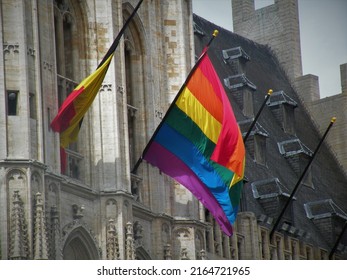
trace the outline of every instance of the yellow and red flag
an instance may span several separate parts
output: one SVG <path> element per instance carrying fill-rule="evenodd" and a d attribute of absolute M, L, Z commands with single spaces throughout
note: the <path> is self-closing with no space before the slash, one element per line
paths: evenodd
<path fill-rule="evenodd" d="M 96 96 L 100 88 L 119 42 L 122 35 L 139 8 L 143 1 L 144 0 L 140 0 L 118 34 L 111 46 L 97 68 L 96 71 L 82 81 L 68 96 L 64 101 L 57 114 L 51 124 L 53 131 L 60 133 L 61 163 L 62 171 L 64 174 L 66 155 L 64 149 L 71 143 L 76 141 L 83 118 Z"/>
<path fill-rule="evenodd" d="M 113 56 L 112 53 L 98 69 L 82 81 L 67 97 L 60 108 L 57 115 L 52 122 L 51 126 L 53 130 L 60 133 L 60 143 L 61 147 L 65 148 L 72 142 L 77 140 L 80 124 L 85 114 L 91 105 L 97 94 L 100 88 L 105 76 Z"/>

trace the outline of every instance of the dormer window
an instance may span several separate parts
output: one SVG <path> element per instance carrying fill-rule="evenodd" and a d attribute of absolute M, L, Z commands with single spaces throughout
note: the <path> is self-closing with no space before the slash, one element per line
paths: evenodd
<path fill-rule="evenodd" d="M 230 90 L 234 97 L 235 97 L 236 101 L 241 108 L 243 112 L 244 115 L 251 118 L 254 117 L 254 116 L 253 94 L 256 89 L 256 86 L 247 78 L 245 74 L 238 74 L 224 79 L 224 83 L 226 87 Z"/>
<path fill-rule="evenodd" d="M 267 105 L 272 111 L 275 115 L 280 124 L 285 132 L 292 135 L 295 135 L 295 119 L 294 110 L 297 106 L 297 103 L 291 98 L 283 91 L 278 91 L 273 93 L 270 97 L 267 102 Z"/>
<path fill-rule="evenodd" d="M 232 48 L 224 50 L 222 50 L 223 57 L 225 61 L 227 61 L 242 58 L 246 61 L 250 61 L 250 57 L 240 46 L 238 47 Z"/>
<path fill-rule="evenodd" d="M 254 117 L 253 94 L 257 87 L 247 78 L 246 73 L 246 63 L 250 60 L 250 56 L 240 47 L 233 48 L 222 50 L 222 54 L 224 62 L 229 65 L 232 75 L 224 79 L 224 83 L 226 87 L 230 90 L 233 96 L 238 104 L 242 109 L 244 115 L 250 118 Z"/>
<path fill-rule="evenodd" d="M 286 158 L 287 158 L 290 164 L 298 176 L 300 176 L 306 167 L 309 161 L 313 154 L 313 152 L 297 138 L 288 140 L 278 143 L 278 147 L 281 154 Z M 310 166 L 302 183 L 305 185 L 313 188 L 312 176 L 311 172 L 311 168 Z"/>
<path fill-rule="evenodd" d="M 296 154 L 303 153 L 309 156 L 310 158 L 312 155 L 312 151 L 306 146 L 298 139 L 296 138 L 297 139 L 293 139 L 285 141 L 278 143 L 279 149 L 281 154 L 285 156 L 285 157 L 289 157 Z"/>
<path fill-rule="evenodd" d="M 278 178 L 270 178 L 272 179 L 267 179 L 259 181 L 253 182 L 251 185 L 254 198 L 259 199 L 267 199 L 273 197 L 278 197 L 280 196 L 289 197 L 288 191 L 287 188 L 285 188 L 283 184 L 281 184 Z"/>
<path fill-rule="evenodd" d="M 233 75 L 244 74 L 246 74 L 246 63 L 250 60 L 250 56 L 240 47 L 235 47 L 237 48 L 232 48 L 224 50 L 222 50 L 223 59 L 226 64 L 230 65 Z"/>
<path fill-rule="evenodd" d="M 311 202 L 306 203 L 304 206 L 306 213 L 307 217 L 310 219 L 314 219 L 316 220 L 334 216 L 339 216 L 343 219 L 347 220 L 347 213 L 346 213 L 331 199 L 326 199 L 324 200 L 323 200 Z"/>
<path fill-rule="evenodd" d="M 245 86 L 246 86 L 254 90 L 256 90 L 257 87 L 247 78 L 245 74 L 237 74 L 224 79 L 224 83 L 228 88 L 232 90 L 236 90 Z"/>
<path fill-rule="evenodd" d="M 193 28 L 194 34 L 203 37 L 201 36 L 205 36 L 205 34 L 199 26 L 194 22 L 193 23 Z"/>
<path fill-rule="evenodd" d="M 314 201 L 304 204 L 304 208 L 306 212 L 307 217 L 312 221 L 319 230 L 324 237 L 326 241 L 332 244 L 336 241 L 336 237 L 341 234 L 345 224 L 347 221 L 347 214 L 331 199 L 326 199 L 324 200 Z M 347 238 L 342 238 L 338 247 L 336 251 L 338 253 L 346 254 L 347 250 Z"/>
<path fill-rule="evenodd" d="M 267 216 L 272 218 L 276 218 L 279 214 L 287 200 L 290 196 L 288 189 L 280 182 L 278 178 L 268 178 L 270 179 L 261 180 L 253 182 L 251 185 L 254 198 L 258 200 L 264 211 Z M 293 223 L 292 208 L 292 202 L 290 206 L 283 216 L 283 223 Z"/>
<path fill-rule="evenodd" d="M 266 165 L 266 141 L 269 136 L 268 132 L 257 122 L 256 123 L 252 129 L 247 140 L 245 144 L 246 146 L 247 151 L 251 156 L 255 162 L 259 164 Z M 243 137 L 245 136 L 249 129 L 249 128 L 253 121 L 253 119 L 249 119 L 244 121 L 239 122 L 239 124 Z"/>

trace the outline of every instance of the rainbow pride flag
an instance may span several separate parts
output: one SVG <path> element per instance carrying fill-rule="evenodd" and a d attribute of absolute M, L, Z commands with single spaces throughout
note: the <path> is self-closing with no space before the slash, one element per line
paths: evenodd
<path fill-rule="evenodd" d="M 157 167 L 163 172 L 173 178 L 187 188 L 209 210 L 226 234 L 230 236 L 233 232 L 232 225 L 235 221 L 238 210 L 243 181 L 245 161 L 245 150 L 242 137 L 228 98 L 207 54 L 205 53 L 192 74 L 187 80 L 186 84 L 178 94 L 146 148 L 142 157 L 150 164 Z"/>

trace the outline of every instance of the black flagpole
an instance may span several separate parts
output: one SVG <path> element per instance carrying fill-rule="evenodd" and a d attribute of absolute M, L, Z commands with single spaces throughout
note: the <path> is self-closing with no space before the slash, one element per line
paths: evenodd
<path fill-rule="evenodd" d="M 179 97 L 182 91 L 183 91 L 191 77 L 199 65 L 203 58 L 207 53 L 208 49 L 210 45 L 214 39 L 218 34 L 218 30 L 214 30 L 214 31 L 211 38 L 203 50 L 202 54 L 200 56 L 195 64 L 189 73 L 185 81 L 182 85 L 179 91 L 169 107 L 167 111 L 162 120 L 152 135 L 149 141 L 143 151 L 140 157 L 133 168 L 131 172 L 132 174 L 136 174 L 136 172 L 138 168 L 142 162 L 143 158 L 143 156 L 146 152 L 148 149 L 151 143 L 153 142 L 154 138 L 158 132 L 167 116 L 170 111 Z"/>
<path fill-rule="evenodd" d="M 257 114 L 252 123 L 243 139 L 244 144 L 247 140 L 251 132 L 259 117 L 267 101 L 273 92 L 272 88 L 271 90 L 270 88 L 263 103 Z"/>
<path fill-rule="evenodd" d="M 97 68 L 99 68 L 108 58 L 112 53 L 114 53 L 124 32 L 128 25 L 135 15 L 141 4 L 142 4 L 143 0 L 140 0 L 137 5 L 134 9 L 132 13 L 126 21 L 123 26 L 119 32 L 117 36 L 108 50 L 106 54 L 102 60 L 99 64 Z"/>
<path fill-rule="evenodd" d="M 135 8 L 132 13 L 126 21 L 119 32 L 117 36 L 108 50 L 106 54 L 102 60 L 98 65 L 96 69 L 100 68 L 109 57 L 111 55 L 114 53 L 125 30 L 136 13 L 143 1 L 144 0 L 140 0 Z M 79 127 L 81 127 L 83 122 L 84 116 L 80 121 L 79 123 Z"/>
<path fill-rule="evenodd" d="M 331 251 L 329 255 L 329 259 L 331 260 L 339 244 L 341 239 L 342 239 L 343 235 L 347 228 L 347 222 L 345 222 L 344 226 L 338 238 L 335 243 L 335 244 Z"/>
<path fill-rule="evenodd" d="M 276 229 L 281 220 L 281 219 L 290 203 L 301 182 L 306 174 L 307 171 L 316 155 L 319 149 L 327 135 L 329 131 L 333 125 L 337 118 L 333 117 L 329 125 L 319 143 L 312 156 L 310 160 L 299 179 L 293 190 L 284 207 L 278 217 L 270 233 L 270 240 L 272 239 L 274 232 Z"/>

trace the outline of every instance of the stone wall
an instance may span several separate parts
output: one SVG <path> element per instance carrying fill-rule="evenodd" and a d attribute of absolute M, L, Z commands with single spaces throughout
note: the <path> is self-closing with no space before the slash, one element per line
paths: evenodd
<path fill-rule="evenodd" d="M 301 51 L 298 6 L 297 0 L 275 0 L 275 4 L 256 10 L 255 9 L 254 0 L 232 0 L 233 14 L 233 24 L 234 32 L 240 35 L 262 44 L 268 45 L 275 53 L 289 77 L 293 80 L 297 77 L 302 75 Z"/>

